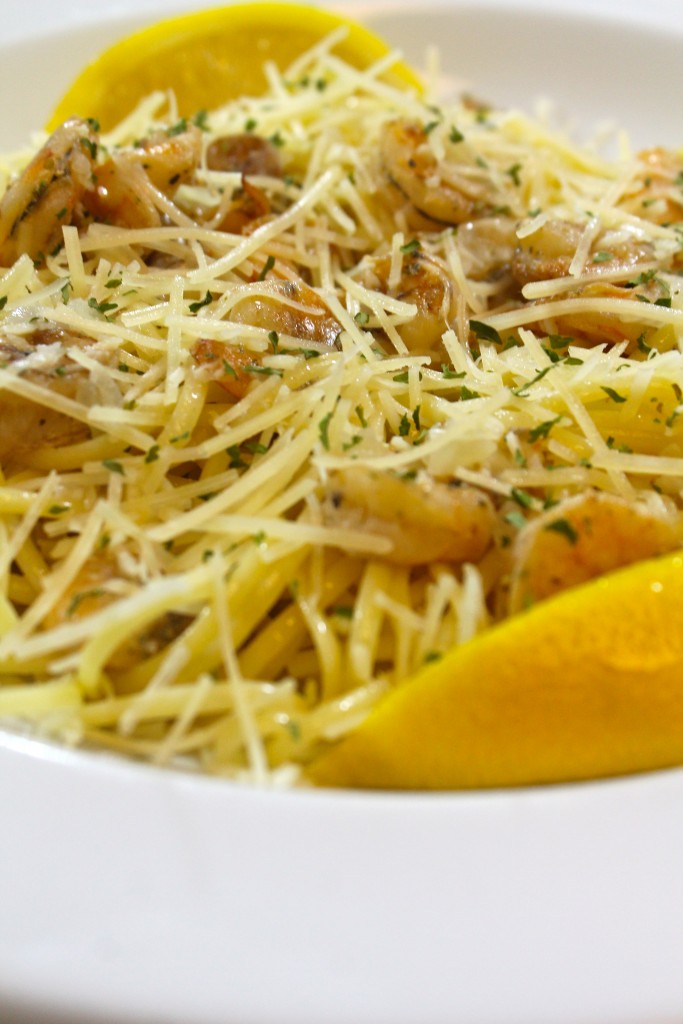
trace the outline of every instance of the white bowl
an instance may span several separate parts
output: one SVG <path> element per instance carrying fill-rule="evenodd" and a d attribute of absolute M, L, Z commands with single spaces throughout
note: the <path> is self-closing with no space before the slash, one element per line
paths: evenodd
<path fill-rule="evenodd" d="M 259 791 L 0 735 L 0 1020 L 9 1024 L 517 1024 L 680 1024 L 683 1019 L 683 771 L 673 771 L 604 783 L 468 795 L 421 795 Z M 419 64 L 429 43 L 440 46 L 445 70 L 493 101 L 530 108 L 535 97 L 546 96 L 585 129 L 609 120 L 627 127 L 638 145 L 683 145 L 683 19 L 678 2 L 592 2 L 484 2 L 439 4 L 414 10 L 388 2 L 353 7 Z M 104 21 L 100 7 L 31 2 L 11 7 L 0 52 L 0 93 L 5 99 L 0 146 L 20 145 L 45 119 L 57 95 L 83 61 L 133 26 L 188 4 L 147 0 L 118 2 L 115 21 Z"/>

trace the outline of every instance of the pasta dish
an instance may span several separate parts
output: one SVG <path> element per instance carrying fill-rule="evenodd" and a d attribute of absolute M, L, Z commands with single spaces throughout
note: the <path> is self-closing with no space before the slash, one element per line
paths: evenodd
<path fill-rule="evenodd" d="M 623 138 L 617 159 L 579 148 L 538 120 L 471 99 L 436 106 L 382 79 L 390 58 L 362 72 L 336 58 L 332 37 L 281 73 L 268 67 L 269 93 L 179 119 L 172 95 L 153 94 L 111 132 L 74 118 L 28 151 L 5 158 L 0 169 L 0 718 L 44 736 L 228 777 L 287 784 L 305 781 L 307 765 L 424 665 L 508 616 L 610 570 L 682 546 L 683 158 L 663 148 L 635 154 Z"/>

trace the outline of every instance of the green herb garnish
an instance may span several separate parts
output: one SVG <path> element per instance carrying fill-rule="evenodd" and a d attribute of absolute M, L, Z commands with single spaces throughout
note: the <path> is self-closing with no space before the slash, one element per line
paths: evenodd
<path fill-rule="evenodd" d="M 544 527 L 546 530 L 556 532 L 566 537 L 572 545 L 576 544 L 579 538 L 577 531 L 567 519 L 563 518 L 559 518 L 549 523 Z"/>

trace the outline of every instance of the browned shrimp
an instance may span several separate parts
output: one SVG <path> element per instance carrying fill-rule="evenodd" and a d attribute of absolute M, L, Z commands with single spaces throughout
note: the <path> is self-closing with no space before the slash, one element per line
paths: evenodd
<path fill-rule="evenodd" d="M 93 219 L 126 227 L 153 227 L 162 224 L 162 219 L 149 185 L 170 196 L 179 185 L 190 180 L 199 162 L 201 151 L 201 133 L 195 126 L 189 126 L 186 131 L 173 135 L 158 132 L 142 140 L 133 148 L 121 150 L 93 166 L 91 182 L 82 199 L 84 208 Z"/>
<path fill-rule="evenodd" d="M 465 274 L 474 281 L 497 281 L 510 275 L 514 253 L 518 243 L 516 232 L 517 222 L 510 217 L 497 216 L 495 217 L 483 217 L 460 225 L 455 238 Z"/>
<path fill-rule="evenodd" d="M 118 157 L 112 157 L 92 172 L 92 187 L 82 197 L 83 206 L 93 220 L 130 228 L 141 228 L 156 227 L 161 224 L 161 216 L 146 187 L 148 182 L 145 172 L 141 166 L 134 163 L 129 165 Z"/>
<path fill-rule="evenodd" d="M 318 342 L 333 346 L 341 330 L 341 326 L 316 291 L 303 282 L 285 279 L 270 275 L 265 282 L 258 284 L 258 292 L 251 296 L 244 297 L 231 309 L 230 320 L 310 342 Z"/>
<path fill-rule="evenodd" d="M 214 229 L 236 234 L 245 233 L 259 226 L 271 212 L 271 200 L 266 191 L 249 179 L 255 176 L 275 178 L 282 178 L 283 169 L 279 154 L 275 146 L 268 140 L 252 133 L 242 133 L 218 138 L 209 145 L 206 152 L 206 164 L 209 170 L 230 173 L 239 173 L 241 177 L 240 187 L 231 192 L 227 190 L 221 200 L 218 210 L 210 216 L 210 224 Z"/>
<path fill-rule="evenodd" d="M 242 133 L 218 138 L 207 147 L 206 158 L 207 167 L 212 170 L 228 172 L 237 172 L 246 176 L 255 176 L 282 177 L 282 164 L 276 147 L 268 140 L 252 133 Z"/>
<path fill-rule="evenodd" d="M 197 365 L 203 368 L 205 373 L 231 395 L 238 400 L 245 395 L 254 379 L 245 367 L 258 365 L 258 355 L 239 347 L 211 339 L 200 339 L 194 347 L 192 353 Z"/>
<path fill-rule="evenodd" d="M 24 252 L 36 260 L 43 258 L 61 244 L 63 225 L 70 223 L 80 215 L 82 197 L 91 185 L 93 154 L 97 146 L 97 138 L 90 124 L 81 120 L 70 120 L 55 131 L 17 179 L 13 181 L 0 202 L 0 263 L 8 267 Z"/>
<path fill-rule="evenodd" d="M 162 192 L 169 193 L 179 185 L 191 180 L 198 165 L 201 155 L 201 132 L 196 126 L 188 125 L 183 132 L 171 133 L 164 131 L 158 131 L 137 142 L 135 146 L 120 151 L 120 159 L 128 166 L 140 165 L 153 185 Z"/>
<path fill-rule="evenodd" d="M 394 549 L 382 558 L 399 565 L 422 565 L 437 561 L 478 562 L 492 543 L 496 515 L 490 500 L 484 492 L 472 486 L 440 482 L 430 478 L 410 480 L 388 472 L 380 472 L 358 466 L 330 473 L 323 508 L 324 521 L 331 526 L 360 530 L 390 539 Z"/>
<path fill-rule="evenodd" d="M 662 225 L 683 221 L 683 193 L 680 188 L 683 177 L 683 161 L 679 155 L 662 148 L 652 148 L 639 153 L 639 168 L 632 186 L 617 204 L 640 218 Z"/>
<path fill-rule="evenodd" d="M 183 182 L 190 178 L 199 161 L 201 146 L 199 129 L 191 127 L 181 134 L 158 133 L 129 149 L 122 149 L 102 160 L 99 139 L 90 122 L 74 119 L 60 126 L 8 189 L 0 202 L 0 262 L 8 266 L 24 253 L 39 262 L 61 246 L 63 226 L 73 224 L 80 228 L 93 219 L 128 227 L 156 226 L 162 222 L 153 194 L 155 189 L 170 194 Z"/>
<path fill-rule="evenodd" d="M 89 340 L 79 335 L 72 335 L 57 327 L 38 330 L 27 337 L 11 336 L 0 339 L 0 366 L 17 370 L 24 379 L 42 388 L 46 394 L 46 402 L 39 404 L 5 389 L 0 395 L 0 459 L 16 458 L 43 447 L 59 447 L 85 440 L 91 435 L 88 426 L 50 407 L 48 396 L 52 393 L 75 399 L 88 376 L 84 368 L 61 351 L 63 344 L 86 344 Z M 58 344 L 60 348 L 52 360 L 47 352 L 40 363 L 31 362 L 30 356 L 39 347 Z"/>
<path fill-rule="evenodd" d="M 388 287 L 392 260 L 389 256 L 364 260 L 360 265 L 360 279 L 366 288 L 376 290 L 415 305 L 417 311 L 412 319 L 398 327 L 398 331 L 409 350 L 416 354 L 429 354 L 439 349 L 441 337 L 449 325 L 449 320 L 454 312 L 453 305 L 454 301 L 453 288 L 450 278 L 437 261 L 418 251 L 404 257 L 399 280 L 395 287 Z"/>
<path fill-rule="evenodd" d="M 91 555 L 62 596 L 58 604 L 54 606 L 45 618 L 45 629 L 52 629 L 62 624 L 80 620 L 105 608 L 117 599 L 120 585 L 128 583 L 121 575 L 114 558 L 107 553 Z M 135 667 L 145 660 L 157 654 L 178 637 L 192 620 L 189 616 L 174 612 L 169 612 L 149 624 L 138 634 L 115 651 L 108 666 L 115 671 L 125 671 Z"/>
<path fill-rule="evenodd" d="M 576 344 L 588 346 L 600 344 L 616 344 L 627 342 L 627 354 L 636 352 L 641 340 L 645 340 L 644 335 L 647 330 L 647 323 L 637 317 L 637 312 L 643 308 L 640 304 L 643 300 L 637 297 L 653 296 L 647 302 L 654 302 L 659 298 L 668 298 L 668 292 L 656 279 L 644 285 L 633 288 L 598 282 L 588 284 L 572 293 L 572 297 L 589 299 L 594 298 L 616 299 L 634 303 L 634 319 L 628 319 L 622 315 L 607 312 L 601 313 L 578 311 L 574 313 L 566 313 L 554 319 L 554 330 L 559 334 L 571 337 Z M 675 346 L 675 337 L 671 337 L 670 346 Z"/>
<path fill-rule="evenodd" d="M 411 226 L 457 225 L 490 213 L 495 204 L 491 183 L 481 168 L 467 166 L 467 172 L 457 164 L 439 163 L 429 145 L 428 134 L 423 125 L 403 120 L 395 120 L 384 126 L 380 141 L 380 159 L 382 168 L 390 187 L 388 196 L 396 206 L 403 206 Z"/>
<path fill-rule="evenodd" d="M 520 286 L 533 281 L 548 280 L 567 276 L 583 232 L 583 226 L 568 221 L 556 219 L 545 222 L 540 228 L 517 243 L 512 262 L 512 274 Z M 601 232 L 594 242 L 588 255 L 583 273 L 597 277 L 606 272 L 621 271 L 626 275 L 633 271 L 638 264 L 654 257 L 652 245 L 632 237 L 622 238 L 613 233 Z"/>
<path fill-rule="evenodd" d="M 217 230 L 223 231 L 234 234 L 241 234 L 252 231 L 260 225 L 271 213 L 271 202 L 264 190 L 256 186 L 243 176 L 241 186 L 229 198 L 225 198 L 221 203 L 218 215 L 212 218 L 211 225 Z"/>
<path fill-rule="evenodd" d="M 556 593 L 632 563 L 677 549 L 683 537 L 680 515 L 658 514 L 613 495 L 592 492 L 567 499 L 527 524 L 519 533 L 513 548 L 511 582 L 509 599 L 510 611 L 515 612 Z"/>

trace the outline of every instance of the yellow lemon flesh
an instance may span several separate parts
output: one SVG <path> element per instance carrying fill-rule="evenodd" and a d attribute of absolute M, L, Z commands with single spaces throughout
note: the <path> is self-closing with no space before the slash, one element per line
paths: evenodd
<path fill-rule="evenodd" d="M 347 18 L 307 5 L 282 3 L 249 3 L 201 11 L 158 22 L 117 42 L 89 64 L 73 82 L 53 112 L 47 126 L 50 131 L 72 116 L 96 118 L 104 131 L 112 128 L 147 95 L 156 90 L 174 89 L 180 116 L 190 116 L 203 109 L 212 109 L 241 95 L 261 95 L 267 87 L 262 64 L 271 60 L 282 70 L 303 52 L 337 29 L 343 28 L 347 34 L 334 48 L 334 53 L 355 67 L 365 68 L 391 51 L 387 44 L 363 26 Z M 419 78 L 404 64 L 396 61 L 383 77 L 394 85 L 421 89 Z"/>
<path fill-rule="evenodd" d="M 391 693 L 359 728 L 320 758 L 310 771 L 315 783 L 336 786 L 415 789 L 466 789 L 570 781 L 626 774 L 683 764 L 683 552 L 634 565 L 547 600 L 493 628 L 455 650 Z"/>

